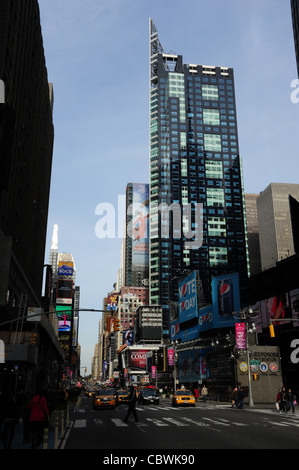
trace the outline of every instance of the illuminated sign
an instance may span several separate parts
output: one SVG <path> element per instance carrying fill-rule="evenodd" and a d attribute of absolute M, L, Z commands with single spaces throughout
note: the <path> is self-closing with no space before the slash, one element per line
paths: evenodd
<path fill-rule="evenodd" d="M 197 293 L 196 276 L 196 272 L 193 272 L 187 277 L 179 283 L 179 319 L 180 323 L 187 321 L 198 316 L 197 305 Z"/>

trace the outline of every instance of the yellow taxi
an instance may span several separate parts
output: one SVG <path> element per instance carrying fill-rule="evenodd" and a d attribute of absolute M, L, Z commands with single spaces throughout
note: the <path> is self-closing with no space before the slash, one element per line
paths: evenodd
<path fill-rule="evenodd" d="M 118 390 L 118 404 L 127 403 L 129 402 L 129 391 L 125 390 Z"/>
<path fill-rule="evenodd" d="M 192 393 L 191 391 L 184 389 L 179 389 L 181 390 L 177 390 L 172 399 L 172 406 L 184 405 L 195 406 L 195 397 Z"/>
<path fill-rule="evenodd" d="M 107 389 L 103 389 L 105 390 L 97 390 L 93 398 L 93 409 L 107 408 L 111 408 L 114 409 L 116 405 L 116 396 L 113 390 Z"/>

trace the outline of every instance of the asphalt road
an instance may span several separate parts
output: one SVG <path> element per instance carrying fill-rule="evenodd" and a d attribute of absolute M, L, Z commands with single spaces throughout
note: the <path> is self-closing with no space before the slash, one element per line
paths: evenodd
<path fill-rule="evenodd" d="M 299 414 L 280 414 L 274 409 L 245 409 L 241 410 L 232 408 L 228 405 L 206 404 L 198 403 L 195 408 L 172 407 L 170 400 L 161 402 L 160 405 L 137 405 L 138 423 L 131 421 L 124 424 L 123 419 L 127 409 L 126 405 L 119 405 L 116 409 L 92 410 L 92 399 L 84 397 L 78 408 L 73 411 L 70 416 L 70 426 L 60 447 L 62 449 L 92 449 L 103 450 L 98 455 L 104 459 L 116 455 L 115 449 L 118 456 L 132 450 L 154 450 L 164 452 L 170 450 L 175 452 L 189 449 L 190 456 L 198 450 L 217 449 L 299 449 Z"/>

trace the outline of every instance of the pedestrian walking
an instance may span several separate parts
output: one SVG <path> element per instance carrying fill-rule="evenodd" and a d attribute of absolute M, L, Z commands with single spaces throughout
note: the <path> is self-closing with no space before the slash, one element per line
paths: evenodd
<path fill-rule="evenodd" d="M 287 407 L 288 403 L 287 398 L 287 392 L 285 387 L 283 386 L 280 393 L 281 401 L 281 412 L 287 412 Z"/>
<path fill-rule="evenodd" d="M 244 403 L 244 394 L 242 388 L 238 389 L 237 393 L 238 403 L 238 407 L 239 409 L 243 409 Z"/>
<path fill-rule="evenodd" d="M 30 414 L 29 418 L 31 430 L 32 444 L 33 449 L 40 445 L 43 440 L 45 423 L 49 420 L 49 413 L 47 405 L 46 398 L 41 390 L 34 395 L 32 399 L 29 403 L 28 406 L 30 410 Z"/>
<path fill-rule="evenodd" d="M 138 423 L 138 419 L 136 410 L 135 406 L 136 407 L 137 396 L 136 391 L 133 385 L 130 386 L 130 391 L 128 399 L 129 399 L 128 409 L 125 417 L 124 421 L 127 422 L 129 417 L 132 412 L 133 414 L 136 423 L 137 421 Z"/>
<path fill-rule="evenodd" d="M 232 407 L 234 407 L 238 406 L 238 390 L 236 386 L 233 391 Z"/>
<path fill-rule="evenodd" d="M 26 443 L 30 441 L 30 424 L 29 420 L 30 412 L 29 407 L 28 409 L 29 400 L 28 396 L 25 390 L 21 390 L 17 395 L 16 400 L 18 406 L 19 412 L 19 417 L 22 421 L 23 423 L 23 443 Z"/>
<path fill-rule="evenodd" d="M 291 388 L 289 388 L 287 394 L 288 405 L 288 409 L 292 409 L 293 415 L 295 412 L 294 404 L 295 398 L 295 397 L 293 393 L 292 392 Z"/>
<path fill-rule="evenodd" d="M 206 402 L 208 394 L 208 390 L 206 386 L 204 384 L 201 390 L 201 395 L 204 402 Z"/>
<path fill-rule="evenodd" d="M 11 447 L 14 436 L 15 427 L 18 422 L 19 417 L 18 412 L 18 407 L 15 400 L 11 394 L 7 394 L 9 395 L 4 396 L 4 399 L 3 403 L 5 407 L 2 411 L 3 417 L 3 428 L 1 434 L 1 439 L 3 443 L 4 449 L 11 449 Z"/>
<path fill-rule="evenodd" d="M 277 411 L 282 412 L 281 396 L 281 389 L 279 389 L 277 394 L 276 401 L 276 407 Z"/>

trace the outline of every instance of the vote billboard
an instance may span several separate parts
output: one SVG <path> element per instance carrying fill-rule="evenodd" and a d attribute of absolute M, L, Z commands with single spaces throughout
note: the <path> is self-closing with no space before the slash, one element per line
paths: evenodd
<path fill-rule="evenodd" d="M 192 319 L 198 317 L 197 298 L 197 274 L 195 270 L 194 272 L 189 275 L 179 283 L 179 322 L 182 323 Z"/>

